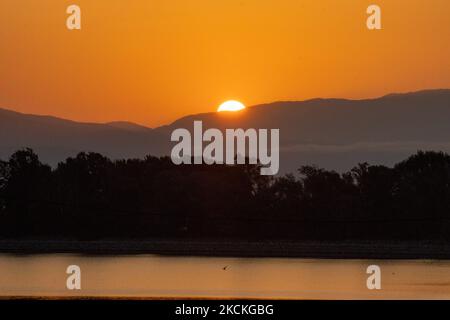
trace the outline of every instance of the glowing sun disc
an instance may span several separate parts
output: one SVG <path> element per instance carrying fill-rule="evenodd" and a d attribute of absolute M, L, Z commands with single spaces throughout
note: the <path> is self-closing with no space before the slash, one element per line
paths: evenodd
<path fill-rule="evenodd" d="M 245 105 L 238 101 L 232 100 L 224 102 L 220 105 L 217 111 L 220 112 L 229 111 L 227 112 L 232 112 L 239 111 L 245 109 Z"/>

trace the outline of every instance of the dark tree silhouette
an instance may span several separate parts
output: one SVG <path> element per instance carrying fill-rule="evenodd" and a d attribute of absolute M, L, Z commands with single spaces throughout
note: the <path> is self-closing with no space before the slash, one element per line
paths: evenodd
<path fill-rule="evenodd" d="M 348 172 L 341 174 L 312 166 L 301 167 L 297 175 L 292 174 L 276 177 L 261 176 L 259 165 L 238 165 L 234 166 L 216 165 L 173 165 L 169 157 L 121 160 L 113 161 L 97 153 L 82 153 L 61 163 L 54 169 L 42 163 L 31 149 L 24 149 L 13 154 L 8 161 L 0 161 L 0 237 L 17 239 L 36 238 L 63 239 L 142 239 L 165 238 L 215 239 L 336 240 L 450 240 L 450 156 L 440 152 L 419 152 L 392 168 L 360 164 Z"/>

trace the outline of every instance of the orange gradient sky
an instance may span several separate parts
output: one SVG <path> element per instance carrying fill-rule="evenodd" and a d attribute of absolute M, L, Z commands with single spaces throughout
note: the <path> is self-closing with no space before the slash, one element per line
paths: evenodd
<path fill-rule="evenodd" d="M 281 100 L 300 100 L 317 97 L 339 97 L 358 98 L 379 96 L 386 93 L 450 87 L 450 0 L 436 0 L 206 0 L 1 0 L 0 5 L 0 107 L 29 113 L 48 114 L 80 121 L 105 122 L 115 120 L 127 120 L 151 126 L 164 124 L 187 114 L 214 111 L 224 100 L 235 99 L 250 105 Z M 381 5 L 383 30 L 370 32 L 366 27 L 366 7 L 373 3 Z M 82 31 L 66 30 L 66 7 L 76 3 L 82 8 Z"/>

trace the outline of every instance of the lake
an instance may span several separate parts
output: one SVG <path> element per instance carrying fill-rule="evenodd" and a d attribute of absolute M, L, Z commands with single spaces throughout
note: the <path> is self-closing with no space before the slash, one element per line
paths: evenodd
<path fill-rule="evenodd" d="M 299 259 L 255 258 L 166 257 L 151 255 L 125 256 L 94 256 L 57 254 L 53 255 L 31 255 L 23 256 L 0 254 L 0 296 L 71 297 L 71 296 L 160 298 L 169 297 L 235 298 L 284 298 L 307 299 L 408 299 L 426 298 L 450 299 L 450 261 L 414 260 L 400 261 Z M 66 270 L 69 265 L 78 265 L 81 269 L 81 291 L 69 291 L 66 287 L 67 274 Z M 368 290 L 366 284 L 367 277 L 366 270 L 369 265 L 380 265 L 382 290 Z"/>

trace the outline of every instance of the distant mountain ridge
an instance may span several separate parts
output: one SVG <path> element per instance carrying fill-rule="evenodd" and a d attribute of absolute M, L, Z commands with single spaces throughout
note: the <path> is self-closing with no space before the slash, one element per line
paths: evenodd
<path fill-rule="evenodd" d="M 82 151 L 91 151 L 101 153 L 112 158 L 122 158 L 143 157 L 148 154 L 162 155 L 159 151 L 163 152 L 167 149 L 166 138 L 150 129 L 136 125 L 113 124 L 83 123 L 47 116 L 29 115 L 3 109 L 0 109 L 0 158 L 6 158 L 15 150 L 27 147 L 33 148 L 39 155 L 43 161 L 55 165 L 59 162 Z"/>
<path fill-rule="evenodd" d="M 103 124 L 75 122 L 48 116 L 31 115 L 0 109 L 0 158 L 6 159 L 13 151 L 25 147 L 33 147 L 44 161 L 55 165 L 60 161 L 81 151 L 93 151 L 101 153 L 112 158 L 141 158 L 148 154 L 157 156 L 169 155 L 171 150 L 170 133 L 177 128 L 192 129 L 194 120 L 202 120 L 205 128 L 279 128 L 281 147 L 281 171 L 290 173 L 303 164 L 314 164 L 337 170 L 346 170 L 360 162 L 389 165 L 406 157 L 419 149 L 450 151 L 450 89 L 439 89 L 400 94 L 390 94 L 379 98 L 358 100 L 338 99 L 315 99 L 304 101 L 277 102 L 250 107 L 239 113 L 205 113 L 183 117 L 168 125 L 153 129 L 127 122 L 115 122 Z"/>

